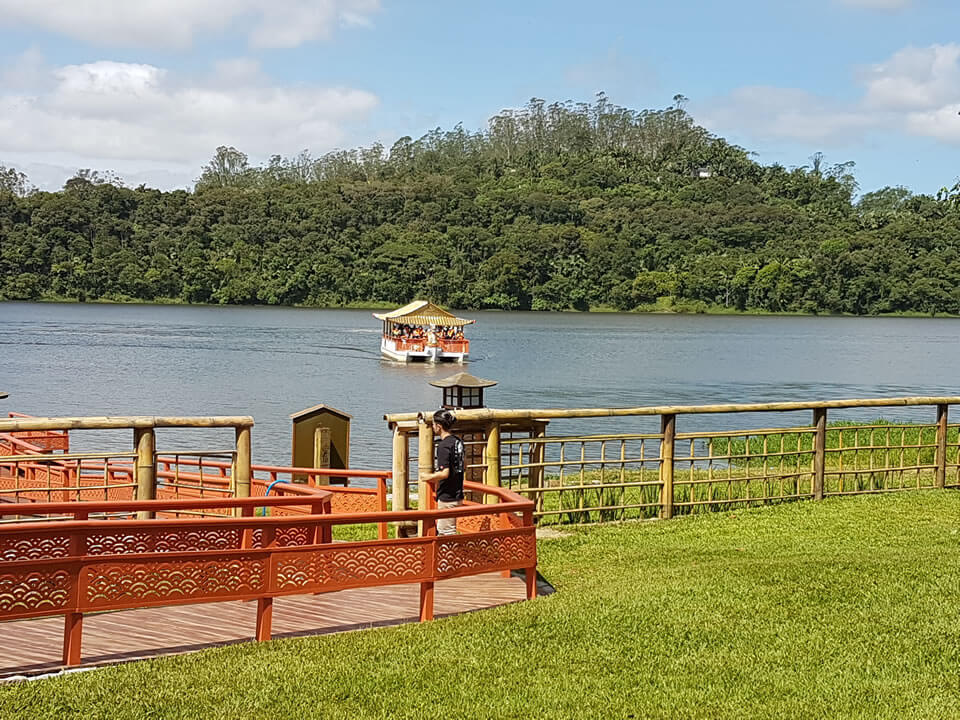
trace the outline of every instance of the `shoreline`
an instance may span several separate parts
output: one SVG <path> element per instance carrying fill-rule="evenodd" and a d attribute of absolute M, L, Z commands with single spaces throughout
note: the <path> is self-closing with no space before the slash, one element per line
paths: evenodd
<path fill-rule="evenodd" d="M 606 306 L 597 306 L 584 310 L 567 309 L 562 311 L 482 309 L 450 308 L 459 312 L 508 313 L 528 313 L 557 312 L 573 314 L 676 315 L 746 316 L 769 317 L 901 318 L 956 319 L 960 316 L 946 313 L 927 313 L 916 311 L 902 311 L 869 315 L 858 315 L 847 313 L 825 313 L 794 311 L 771 311 L 755 309 L 741 310 L 720 306 L 699 306 L 695 308 L 684 307 L 684 302 L 677 307 L 649 305 L 633 310 L 621 310 Z M 292 305 L 196 303 L 170 299 L 156 299 L 152 300 L 100 298 L 82 301 L 72 298 L 42 297 L 32 300 L 10 299 L 0 299 L 0 305 L 10 303 L 60 304 L 71 305 L 133 305 L 156 306 L 182 306 L 220 308 L 278 308 L 312 310 L 388 310 L 396 307 L 396 303 L 381 301 L 368 301 L 334 305 L 319 305 L 297 304 Z"/>

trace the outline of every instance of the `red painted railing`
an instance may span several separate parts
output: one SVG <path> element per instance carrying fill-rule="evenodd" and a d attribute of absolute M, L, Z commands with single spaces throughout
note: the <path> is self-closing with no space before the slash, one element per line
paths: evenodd
<path fill-rule="evenodd" d="M 528 597 L 535 596 L 536 544 L 532 502 L 504 489 L 466 482 L 467 490 L 497 502 L 449 509 L 396 512 L 333 512 L 334 497 L 343 489 L 280 482 L 274 487 L 289 495 L 233 499 L 191 499 L 132 502 L 35 503 L 28 507 L 0 503 L 0 519 L 23 514 L 26 509 L 35 516 L 66 516 L 70 519 L 0 524 L 0 620 L 65 615 L 63 655 L 65 665 L 78 665 L 81 659 L 83 613 L 100 611 L 233 600 L 257 600 L 256 639 L 270 639 L 274 597 L 405 583 L 420 583 L 420 620 L 432 620 L 434 583 L 443 578 L 519 569 L 526 571 Z M 354 542 L 332 542 L 332 527 L 339 525 L 403 523 L 421 521 L 423 536 Z M 143 511 L 155 513 L 157 520 L 89 520 L 90 515 L 130 514 Z M 460 535 L 436 536 L 436 521 L 456 517 Z M 217 509 L 243 513 L 243 517 L 168 517 L 189 512 L 210 512 Z M 270 516 L 257 517 L 258 508 L 269 508 Z M 17 642 L 12 627 L 6 641 Z"/>
<path fill-rule="evenodd" d="M 427 340 L 421 339 L 385 338 L 394 344 L 394 349 L 398 351 L 411 352 L 424 352 L 428 346 Z M 469 353 L 469 340 L 445 340 L 441 339 L 436 342 L 443 352 L 460 353 Z"/>
<path fill-rule="evenodd" d="M 16 431 L 9 433 L 0 433 L 0 455 L 11 454 L 5 451 L 5 444 L 15 444 L 19 441 L 28 444 L 38 452 L 69 451 L 69 435 L 67 431 L 45 430 L 43 431 Z M 8 412 L 8 418 L 30 418 L 31 416 L 22 413 Z"/>
<path fill-rule="evenodd" d="M 469 353 L 469 341 L 465 340 L 440 340 L 439 345 L 444 352 L 459 353 Z"/>

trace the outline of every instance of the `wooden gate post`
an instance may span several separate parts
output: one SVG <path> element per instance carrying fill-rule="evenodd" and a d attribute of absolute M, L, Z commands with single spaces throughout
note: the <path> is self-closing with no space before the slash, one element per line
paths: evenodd
<path fill-rule="evenodd" d="M 661 443 L 660 479 L 661 487 L 661 495 L 660 499 L 661 511 L 661 519 L 672 519 L 674 507 L 674 465 L 676 414 L 663 414 L 661 418 L 661 432 L 663 436 Z"/>
<path fill-rule="evenodd" d="M 421 416 L 418 423 L 418 509 L 435 509 L 434 495 L 431 491 L 431 484 L 425 481 L 425 477 L 433 472 L 434 453 L 432 424 L 425 418 Z M 424 524 L 421 520 L 419 530 L 421 537 L 424 531 Z"/>
<path fill-rule="evenodd" d="M 409 442 L 408 435 L 395 426 L 393 438 L 392 473 L 392 508 L 393 512 L 409 510 Z M 397 537 L 407 536 L 412 533 L 412 522 L 410 529 L 402 520 L 394 523 Z"/>
<path fill-rule="evenodd" d="M 234 487 L 234 497 L 239 498 L 250 497 L 251 489 L 251 428 L 247 426 L 236 427 L 236 453 Z M 235 509 L 235 514 L 239 516 L 239 509 Z"/>
<path fill-rule="evenodd" d="M 815 428 L 814 445 L 812 492 L 814 500 L 822 500 L 824 496 L 825 464 L 826 438 L 827 414 L 826 408 L 815 408 L 813 412 L 813 424 Z"/>
<path fill-rule="evenodd" d="M 944 404 L 938 404 L 937 409 L 936 457 L 935 483 L 936 487 L 941 489 L 945 487 L 946 471 L 947 440 L 948 422 L 948 405 Z"/>
<path fill-rule="evenodd" d="M 136 499 L 140 501 L 156 499 L 156 468 L 155 445 L 155 428 L 134 428 L 134 441 L 137 453 L 135 470 L 136 478 Z M 142 520 L 154 518 L 154 512 L 147 510 L 137 511 L 137 519 Z"/>
<path fill-rule="evenodd" d="M 484 481 L 487 486 L 494 487 L 501 487 L 501 472 L 500 468 L 501 462 L 501 445 L 500 424 L 497 422 L 493 422 L 488 425 L 486 430 L 487 438 L 485 453 L 485 476 Z M 494 497 L 487 495 L 484 501 L 487 503 L 494 503 Z"/>

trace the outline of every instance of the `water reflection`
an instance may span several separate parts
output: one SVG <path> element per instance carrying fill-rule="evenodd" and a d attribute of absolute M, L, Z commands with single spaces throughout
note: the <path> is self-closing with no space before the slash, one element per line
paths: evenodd
<path fill-rule="evenodd" d="M 0 303 L 0 388 L 10 393 L 2 408 L 40 415 L 161 414 L 251 414 L 255 417 L 254 452 L 257 460 L 281 464 L 289 461 L 289 413 L 323 402 L 354 415 L 352 456 L 357 466 L 385 466 L 389 461 L 390 437 L 382 418 L 384 412 L 431 408 L 439 403 L 440 391 L 426 384 L 464 369 L 501 383 L 487 395 L 491 405 L 501 407 L 585 407 L 754 402 L 957 392 L 952 363 L 960 348 L 958 320 L 907 318 L 723 317 L 610 314 L 468 313 L 479 322 L 470 328 L 473 356 L 468 366 L 397 364 L 379 356 L 379 324 L 368 312 L 272 308 L 77 305 Z M 810 420 L 804 413 L 682 417 L 677 431 L 804 424 Z M 655 432 L 658 428 L 656 417 L 554 422 L 551 432 Z M 209 438 L 170 431 L 169 442 L 192 448 L 229 446 L 229 438 L 214 433 Z M 882 412 L 893 420 L 929 420 L 929 411 L 902 408 Z M 849 419 L 872 419 L 881 411 L 844 411 Z M 127 438 L 117 438 L 118 447 L 127 448 Z"/>

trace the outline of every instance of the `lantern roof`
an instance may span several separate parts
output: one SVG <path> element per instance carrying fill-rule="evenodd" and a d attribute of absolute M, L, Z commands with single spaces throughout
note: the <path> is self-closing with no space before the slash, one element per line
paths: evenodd
<path fill-rule="evenodd" d="M 485 388 L 497 385 L 497 381 L 489 380 L 475 377 L 465 372 L 461 372 L 443 379 L 429 382 L 429 385 L 440 388 L 461 387 L 474 388 Z"/>

